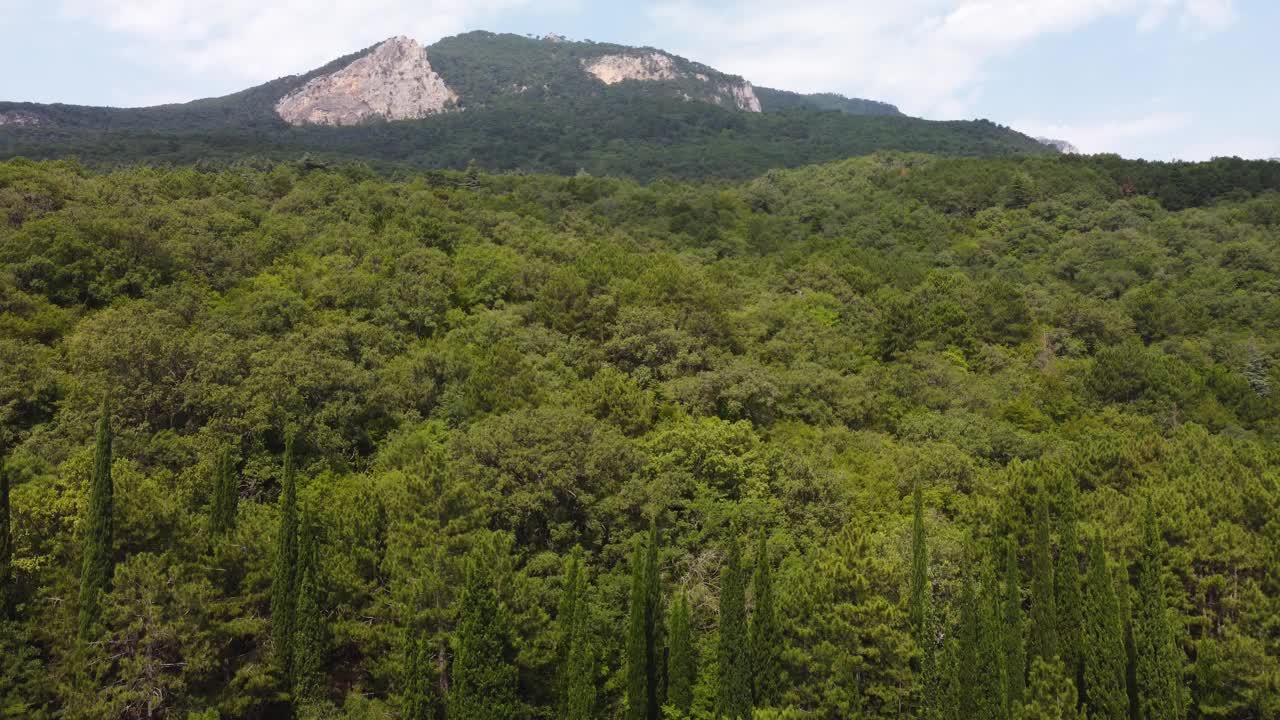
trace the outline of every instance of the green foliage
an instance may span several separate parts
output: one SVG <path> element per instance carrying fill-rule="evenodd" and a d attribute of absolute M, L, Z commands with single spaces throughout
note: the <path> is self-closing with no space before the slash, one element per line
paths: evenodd
<path fill-rule="evenodd" d="M 1081 694 L 1090 720 L 1125 720 L 1129 715 L 1129 697 L 1127 691 L 1125 633 L 1114 585 L 1100 537 L 1096 536 L 1089 542 L 1088 569 L 1083 596 L 1082 616 L 1084 623 L 1082 635 L 1083 665 Z"/>
<path fill-rule="evenodd" d="M 89 640 L 95 632 L 101 613 L 101 595 L 110 590 L 115 565 L 114 542 L 114 485 L 112 477 L 112 444 L 113 438 L 107 402 L 103 401 L 97 426 L 93 465 L 83 539 L 83 556 L 79 597 L 79 635 L 82 640 Z"/>
<path fill-rule="evenodd" d="M 1074 682 L 1068 677 L 1060 658 L 1048 662 L 1037 656 L 1032 662 L 1026 702 L 1023 707 L 1021 717 L 1025 720 L 1081 720 L 1082 716 L 1077 706 L 1077 696 Z"/>
<path fill-rule="evenodd" d="M 753 705 L 757 707 L 767 707 L 775 705 L 780 696 L 781 679 L 780 650 L 782 646 L 782 635 L 777 614 L 766 536 L 762 532 L 759 537 L 752 580 L 752 597 L 753 605 L 748 632 L 747 644 L 749 657 L 748 674 L 751 685 Z"/>
<path fill-rule="evenodd" d="M 1142 549 L 1138 565 L 1137 603 L 1134 609 L 1135 676 L 1140 715 L 1143 720 L 1180 720 L 1184 717 L 1183 656 L 1176 640 L 1165 589 L 1164 545 L 1152 501 L 1148 497 L 1142 521 Z"/>
<path fill-rule="evenodd" d="M 1059 656 L 1058 647 L 1058 616 L 1055 600 L 1055 577 L 1050 538 L 1049 500 L 1046 486 L 1042 485 L 1037 493 L 1034 520 L 1034 541 L 1032 553 L 1031 604 L 1031 633 L 1028 657 L 1032 659 L 1040 658 L 1051 665 Z"/>
<path fill-rule="evenodd" d="M 1004 643 L 1004 662 L 1006 683 L 1005 700 L 1011 716 L 1016 717 L 1017 710 L 1022 707 L 1026 681 L 1026 665 L 1027 661 L 1020 575 L 1016 543 L 1008 542 L 1006 546 L 1006 554 L 1002 603 Z"/>
<path fill-rule="evenodd" d="M 9 618 L 13 605 L 17 602 L 12 584 L 12 568 L 13 546 L 11 523 L 10 496 L 10 482 L 5 464 L 4 450 L 0 450 L 0 622 Z"/>
<path fill-rule="evenodd" d="M 210 505 L 210 531 L 221 536 L 234 526 L 240 493 L 239 479 L 236 473 L 235 464 L 230 447 L 226 447 L 219 454 L 215 469 L 214 490 Z"/>
<path fill-rule="evenodd" d="M 453 682 L 448 698 L 448 717 L 463 720 L 496 720 L 513 717 L 520 710 L 516 695 L 517 683 L 517 668 L 512 664 L 509 620 L 492 586 L 489 574 L 474 559 L 468 566 L 466 584 L 461 598 L 451 674 Z"/>
<path fill-rule="evenodd" d="M 627 668 L 626 705 L 627 717 L 636 720 L 650 720 L 657 717 L 661 707 L 660 694 L 662 679 L 661 602 L 658 561 L 658 538 L 656 520 L 651 519 L 649 531 L 645 542 L 637 546 L 633 558 L 628 630 L 626 649 Z"/>
<path fill-rule="evenodd" d="M 752 715 L 751 660 L 745 604 L 746 578 L 742 565 L 740 548 L 736 536 L 731 533 L 720 581 L 717 668 L 717 693 L 716 716 L 737 720 L 749 719 Z"/>
<path fill-rule="evenodd" d="M 681 715 L 687 715 L 692 711 L 697 670 L 693 632 L 687 595 L 682 591 L 671 606 L 669 626 L 669 649 L 667 661 L 667 704 Z"/>
<path fill-rule="evenodd" d="M 1058 493 L 1058 506 L 1057 525 L 1059 541 L 1059 553 L 1054 569 L 1054 599 L 1057 618 L 1057 631 L 1059 655 L 1070 679 L 1081 689 L 1085 647 L 1082 636 L 1085 620 L 1079 564 L 1081 555 L 1078 536 L 1076 501 L 1076 489 L 1073 478 L 1063 481 Z"/>
<path fill-rule="evenodd" d="M 325 617 L 323 590 L 324 586 L 319 558 L 318 530 L 309 516 L 302 520 L 299 532 L 297 582 L 297 597 L 294 607 L 294 636 L 291 648 L 291 674 L 292 698 L 295 703 L 311 701 L 321 698 L 327 688 L 324 675 L 328 663 L 327 659 L 329 640 Z"/>
<path fill-rule="evenodd" d="M 276 552 L 272 574 L 271 595 L 271 624 L 274 655 L 280 668 L 287 677 L 292 677 L 297 623 L 296 618 L 300 574 L 299 561 L 299 518 L 293 450 L 293 435 L 286 436 L 284 466 L 278 503 L 279 511 L 279 527 L 277 531 Z"/>

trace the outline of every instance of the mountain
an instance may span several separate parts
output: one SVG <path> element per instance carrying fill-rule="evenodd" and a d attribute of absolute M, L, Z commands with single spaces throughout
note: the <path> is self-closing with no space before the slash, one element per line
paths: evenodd
<path fill-rule="evenodd" d="M 658 49 L 476 31 L 447 38 L 425 48 L 408 37 L 395 37 L 300 75 L 288 76 L 227 96 L 147 108 L 112 108 L 0 101 L 0 157 L 50 158 L 75 155 L 88 164 L 226 162 L 249 158 L 286 159 L 306 154 L 325 161 L 364 161 L 380 169 L 462 168 L 473 162 L 485 169 L 572 173 L 580 170 L 637 177 L 748 177 L 772 168 L 801 165 L 889 149 L 972 156 L 1052 153 L 1034 139 L 987 121 L 936 122 L 907 117 L 891 104 L 827 93 L 810 95 L 753 86 L 748 80 Z"/>

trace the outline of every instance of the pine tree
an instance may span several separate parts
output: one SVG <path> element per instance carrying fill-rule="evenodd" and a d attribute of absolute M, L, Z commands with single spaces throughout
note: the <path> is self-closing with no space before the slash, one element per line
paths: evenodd
<path fill-rule="evenodd" d="M 1060 550 L 1054 574 L 1055 586 L 1055 607 L 1056 611 L 1059 655 L 1070 679 L 1080 688 L 1082 679 L 1083 663 L 1082 631 L 1084 622 L 1079 564 L 1080 553 L 1076 515 L 1076 487 L 1073 478 L 1063 478 L 1060 499 L 1059 528 Z"/>
<path fill-rule="evenodd" d="M 227 446 L 220 452 L 215 471 L 214 493 L 210 509 L 210 527 L 213 534 L 222 534 L 234 527 L 238 507 L 239 493 L 239 484 L 231 448 Z"/>
<path fill-rule="evenodd" d="M 301 524 L 298 552 L 298 572 L 297 599 L 295 604 L 294 635 L 292 646 L 292 675 L 293 695 L 294 701 L 316 699 L 322 694 L 324 673 L 328 650 L 328 635 L 323 614 L 322 597 L 323 584 L 319 574 L 318 544 L 317 530 L 312 520 L 308 518 Z"/>
<path fill-rule="evenodd" d="M 431 645 L 427 636 L 415 623 L 411 623 L 406 635 L 406 659 L 402 699 L 403 717 L 407 720 L 435 720 L 438 716 L 439 701 L 434 680 L 435 668 Z"/>
<path fill-rule="evenodd" d="M 691 711 L 693 700 L 693 688 L 695 684 L 696 666 L 694 655 L 691 621 L 687 596 L 682 592 L 672 607 L 670 622 L 669 639 L 668 670 L 667 675 L 669 679 L 667 699 L 669 705 L 686 715 Z"/>
<path fill-rule="evenodd" d="M 99 619 L 101 595 L 110 589 L 114 568 L 113 545 L 113 523 L 112 436 L 107 402 L 103 402 L 98 423 L 94 461 L 84 539 L 83 564 L 79 597 L 79 634 L 82 639 L 89 639 Z"/>
<path fill-rule="evenodd" d="M 717 716 L 734 720 L 750 718 L 752 713 L 746 630 L 745 605 L 745 584 L 741 564 L 741 554 L 736 537 L 731 537 L 727 555 L 727 561 L 722 573 L 719 619 L 719 631 Z"/>
<path fill-rule="evenodd" d="M 5 457 L 0 450 L 0 622 L 9 617 L 15 601 L 12 585 L 12 544 L 10 506 L 10 487 L 5 465 Z"/>
<path fill-rule="evenodd" d="M 1006 670 L 1006 634 L 1004 625 L 1003 606 L 999 585 L 993 576 L 983 582 L 983 592 L 979 602 L 979 631 L 977 655 L 977 682 L 975 703 L 978 713 L 973 717 L 981 717 L 990 720 L 1002 720 L 1008 717 L 1007 695 L 1008 685 Z"/>
<path fill-rule="evenodd" d="M 754 706 L 759 707 L 773 706 L 777 701 L 779 696 L 781 632 L 776 612 L 772 579 L 765 535 L 761 533 L 758 546 L 753 581 L 754 608 L 750 622 L 748 642 L 750 656 L 749 675 L 752 686 Z"/>
<path fill-rule="evenodd" d="M 1006 553 L 1003 606 L 1004 616 L 1006 683 L 1006 696 L 1011 715 L 1016 715 L 1022 706 L 1025 684 L 1026 653 L 1025 648 L 1020 577 L 1016 543 L 1011 541 L 1006 544 Z"/>
<path fill-rule="evenodd" d="M 1035 511 L 1031 595 L 1031 634 L 1028 654 L 1030 659 L 1039 658 L 1049 663 L 1058 657 L 1057 616 L 1055 605 L 1054 572 L 1050 542 L 1049 504 L 1047 494 L 1042 486 L 1038 497 Z"/>
<path fill-rule="evenodd" d="M 567 720 L 591 720 L 595 719 L 597 665 L 595 644 L 589 621 L 590 614 L 585 606 L 585 596 L 578 599 L 578 607 L 574 615 L 574 626 L 571 632 L 570 652 L 568 660 L 568 673 L 567 697 L 562 717 Z"/>
<path fill-rule="evenodd" d="M 1183 720 L 1182 653 L 1175 644 L 1163 582 L 1163 541 L 1158 530 L 1152 504 L 1148 498 L 1144 515 L 1142 548 L 1138 570 L 1138 601 L 1134 611 L 1135 668 L 1140 720 Z"/>
<path fill-rule="evenodd" d="M 1083 615 L 1085 623 L 1081 646 L 1088 649 L 1083 656 L 1083 678 L 1081 691 L 1090 720 L 1125 720 L 1130 709 L 1126 687 L 1126 662 L 1123 627 L 1119 607 L 1100 538 L 1095 537 L 1090 541 L 1088 574 L 1083 597 Z"/>
<path fill-rule="evenodd" d="M 1066 671 L 1060 659 L 1056 658 L 1049 663 L 1038 657 L 1033 659 L 1026 701 L 1022 709 L 1022 720 L 1083 720 L 1077 706 L 1077 696 L 1075 686 L 1066 675 Z"/>
<path fill-rule="evenodd" d="M 506 720 L 520 715 L 516 697 L 517 671 L 511 659 L 510 633 L 507 618 L 487 575 L 476 561 L 470 561 L 460 606 L 452 671 L 453 684 L 448 699 L 448 716 L 450 720 Z"/>
<path fill-rule="evenodd" d="M 297 596 L 298 564 L 298 515 L 295 472 L 293 458 L 293 436 L 286 439 L 282 485 L 279 501 L 279 524 L 276 555 L 273 569 L 271 602 L 272 634 L 275 656 L 281 669 L 287 677 L 291 677 L 293 655 L 294 625 Z"/>
<path fill-rule="evenodd" d="M 569 696 L 569 688 L 573 678 L 571 665 L 574 633 L 578 627 L 577 617 L 579 609 L 581 591 L 580 578 L 581 548 L 576 546 L 567 563 L 564 587 L 562 591 L 557 616 L 557 697 L 563 712 L 567 707 Z"/>

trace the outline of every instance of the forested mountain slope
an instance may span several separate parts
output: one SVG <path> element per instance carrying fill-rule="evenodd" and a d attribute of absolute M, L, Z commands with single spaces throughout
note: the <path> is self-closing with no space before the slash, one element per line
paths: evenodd
<path fill-rule="evenodd" d="M 0 624 L 0 714 L 28 718 L 174 717 L 307 718 L 618 718 L 740 716 L 775 718 L 1066 717 L 1082 701 L 1092 717 L 1133 718 L 1270 718 L 1280 713 L 1280 393 L 1280 194 L 1265 191 L 1260 165 L 1224 162 L 1176 169 L 1079 158 L 962 159 L 887 153 L 724 184 L 439 172 L 386 180 L 362 166 L 240 165 L 217 171 L 134 168 L 101 175 L 69 162 L 0 163 L 0 573 L 9 619 Z"/>

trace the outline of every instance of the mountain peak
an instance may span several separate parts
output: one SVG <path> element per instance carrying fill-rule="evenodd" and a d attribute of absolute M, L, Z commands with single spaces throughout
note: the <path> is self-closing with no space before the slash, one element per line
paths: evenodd
<path fill-rule="evenodd" d="M 431 67 L 426 49 L 415 40 L 405 36 L 395 36 L 384 41 L 337 71 L 316 77 L 282 97 L 275 106 L 278 115 L 291 124 L 355 125 L 372 118 L 391 120 L 419 119 L 456 109 L 458 96 Z"/>

